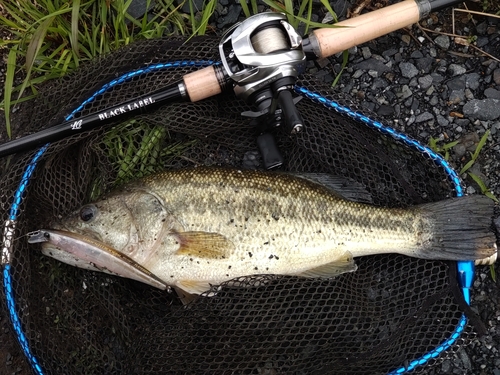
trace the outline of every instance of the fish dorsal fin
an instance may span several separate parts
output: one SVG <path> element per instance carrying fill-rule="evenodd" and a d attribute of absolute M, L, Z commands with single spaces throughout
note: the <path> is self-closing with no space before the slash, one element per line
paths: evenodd
<path fill-rule="evenodd" d="M 183 290 L 179 293 L 185 292 L 191 295 L 198 295 L 210 290 L 211 286 L 208 281 L 198 280 L 182 279 L 184 280 L 179 280 L 174 284 L 177 288 Z M 187 297 L 190 298 L 192 297 Z"/>
<path fill-rule="evenodd" d="M 365 186 L 355 180 L 344 177 L 336 176 L 325 173 L 294 173 L 293 175 L 300 178 L 319 184 L 327 188 L 341 198 L 352 201 L 364 203 L 373 203 L 371 194 L 366 190 Z"/>
<path fill-rule="evenodd" d="M 197 231 L 189 231 L 187 232 L 177 232 L 175 235 L 180 245 L 180 247 L 177 252 L 178 255 L 192 256 L 200 258 L 215 259 L 227 259 L 233 251 L 235 247 L 233 243 L 224 236 L 218 233 Z"/>
<path fill-rule="evenodd" d="M 302 272 L 296 275 L 301 276 L 315 278 L 321 277 L 322 278 L 330 278 L 347 272 L 351 272 L 356 271 L 357 267 L 350 252 L 345 251 L 338 259 L 334 261 Z"/>

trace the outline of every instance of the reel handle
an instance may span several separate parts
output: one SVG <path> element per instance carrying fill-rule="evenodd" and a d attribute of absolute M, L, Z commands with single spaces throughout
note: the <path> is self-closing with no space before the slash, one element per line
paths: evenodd
<path fill-rule="evenodd" d="M 300 114 L 300 113 L 296 107 L 291 93 L 289 89 L 284 89 L 279 92 L 278 97 L 278 102 L 282 110 L 284 121 L 285 126 L 289 129 L 290 133 L 294 134 L 299 132 L 304 128 L 304 123 Z"/>

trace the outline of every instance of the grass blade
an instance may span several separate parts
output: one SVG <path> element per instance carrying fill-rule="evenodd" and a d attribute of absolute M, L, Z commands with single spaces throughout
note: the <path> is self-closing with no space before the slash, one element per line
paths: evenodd
<path fill-rule="evenodd" d="M 332 16 L 334 20 L 335 23 L 338 22 L 338 19 L 336 14 L 330 5 L 328 1 L 324 0 L 320 0 L 322 4 Z"/>
<path fill-rule="evenodd" d="M 201 35 L 205 35 L 208 22 L 213 13 L 215 9 L 216 4 L 216 0 L 210 0 L 203 9 L 202 12 L 202 17 L 200 21 L 200 23 L 197 29 L 193 34 Z"/>
<path fill-rule="evenodd" d="M 258 7 L 257 0 L 250 0 L 252 6 L 252 10 L 253 14 L 257 14 L 258 12 Z"/>
<path fill-rule="evenodd" d="M 78 40 L 78 28 L 80 8 L 80 0 L 73 0 L 73 4 L 71 16 L 71 25 L 70 42 L 72 47 L 74 59 L 75 61 L 75 65 L 78 66 L 79 51 Z"/>
<path fill-rule="evenodd" d="M 332 83 L 331 87 L 335 87 L 339 80 L 343 71 L 347 65 L 348 61 L 349 54 L 347 50 L 344 50 L 343 53 L 343 59 L 340 72 L 337 74 L 333 82 Z M 434 146 L 435 148 L 435 144 L 434 142 Z"/>
<path fill-rule="evenodd" d="M 55 16 L 52 16 L 45 19 L 39 26 L 33 35 L 31 40 L 28 46 L 26 54 L 26 71 L 27 69 L 26 77 L 20 90 L 18 97 L 18 99 L 21 97 L 29 81 L 32 69 L 36 58 L 41 48 L 45 38 L 47 31 Z"/>
<path fill-rule="evenodd" d="M 475 160 L 478 158 L 479 154 L 484 146 L 490 133 L 490 130 L 487 130 L 482 137 L 479 142 L 472 157 L 473 160 Z"/>
<path fill-rule="evenodd" d="M 246 0 L 240 0 L 240 4 L 242 8 L 243 14 L 244 12 L 245 17 L 249 18 L 251 14 L 247 3 Z"/>
<path fill-rule="evenodd" d="M 6 129 L 9 140 L 11 137 L 10 114 L 11 101 L 12 93 L 15 71 L 16 64 L 17 50 L 17 46 L 10 49 L 7 60 L 7 65 L 5 81 L 4 86 L 4 108 L 6 125 Z"/>
<path fill-rule="evenodd" d="M 481 193 L 487 196 L 491 199 L 498 203 L 499 201 L 493 193 L 487 188 L 485 184 L 480 177 L 475 174 L 471 172 L 468 172 L 468 175 L 474 180 L 481 190 Z"/>

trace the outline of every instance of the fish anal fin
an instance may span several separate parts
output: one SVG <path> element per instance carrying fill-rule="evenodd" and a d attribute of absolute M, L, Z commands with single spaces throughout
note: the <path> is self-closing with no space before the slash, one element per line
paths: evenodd
<path fill-rule="evenodd" d="M 175 282 L 179 295 L 185 293 L 193 295 L 198 295 L 211 289 L 211 284 L 207 281 L 193 280 L 187 279 L 178 280 L 176 283 Z M 179 292 L 178 289 L 182 289 Z"/>
<path fill-rule="evenodd" d="M 234 248 L 234 244 L 224 236 L 218 233 L 197 231 L 193 231 L 189 232 L 177 232 L 175 235 L 181 247 L 177 250 L 176 254 L 180 255 L 191 256 L 199 258 L 214 259 L 224 259 L 229 257 Z"/>
<path fill-rule="evenodd" d="M 301 276 L 315 278 L 329 278 L 337 276 L 344 273 L 356 271 L 357 267 L 350 252 L 345 251 L 337 260 L 332 262 L 321 265 L 302 272 L 296 275 Z"/>

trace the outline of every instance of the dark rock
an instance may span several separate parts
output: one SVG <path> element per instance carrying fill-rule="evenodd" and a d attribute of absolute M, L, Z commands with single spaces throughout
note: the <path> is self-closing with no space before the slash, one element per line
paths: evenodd
<path fill-rule="evenodd" d="M 466 68 L 464 66 L 456 64 L 450 64 L 448 68 L 448 72 L 454 76 L 456 76 L 464 74 L 466 72 Z"/>
<path fill-rule="evenodd" d="M 484 95 L 488 98 L 495 99 L 500 99 L 500 91 L 497 90 L 492 88 L 489 88 L 484 91 Z"/>
<path fill-rule="evenodd" d="M 449 49 L 450 45 L 450 40 L 448 36 L 444 35 L 438 35 L 434 40 L 435 44 L 439 46 L 441 48 L 445 50 Z"/>
<path fill-rule="evenodd" d="M 489 99 L 479 100 L 475 99 L 466 103 L 463 108 L 463 112 L 465 116 L 469 116 L 481 120 L 494 120 L 500 117 L 500 100 L 496 99 Z"/>
<path fill-rule="evenodd" d="M 419 123 L 431 120 L 435 119 L 434 118 L 434 117 L 431 113 L 427 112 L 423 112 L 423 113 L 415 117 L 415 123 Z"/>
<path fill-rule="evenodd" d="M 346 16 L 347 10 L 349 6 L 348 2 L 344 0 L 334 0 L 329 2 L 338 18 L 341 18 Z"/>
<path fill-rule="evenodd" d="M 464 77 L 459 77 L 461 78 L 456 78 L 451 80 L 446 83 L 447 87 L 451 90 L 464 90 L 466 87 L 465 79 L 462 78 Z"/>
<path fill-rule="evenodd" d="M 433 79 L 431 75 L 426 75 L 418 78 L 418 83 L 422 89 L 426 90 L 428 88 L 432 85 L 433 81 Z"/>
<path fill-rule="evenodd" d="M 372 90 L 376 90 L 380 88 L 384 88 L 389 86 L 388 82 L 384 79 L 379 77 L 374 79 L 373 82 L 372 87 L 371 85 Z"/>
<path fill-rule="evenodd" d="M 390 71 L 390 68 L 380 61 L 375 59 L 372 57 L 368 59 L 358 63 L 353 66 L 354 69 L 358 69 L 368 71 L 368 70 L 372 70 L 377 71 L 380 77 L 384 72 Z"/>
<path fill-rule="evenodd" d="M 432 65 L 435 61 L 435 59 L 430 57 L 422 57 L 424 58 L 420 58 L 415 61 L 415 66 L 421 71 L 425 73 L 429 73 L 431 69 Z"/>
<path fill-rule="evenodd" d="M 464 76 L 465 78 L 466 87 L 471 88 L 469 89 L 474 90 L 478 88 L 480 83 L 479 82 L 480 76 L 479 74 L 474 72 L 474 73 L 467 74 Z"/>
<path fill-rule="evenodd" d="M 449 97 L 449 103 L 452 104 L 458 104 L 464 100 L 465 98 L 465 91 L 463 90 L 452 90 Z"/>
<path fill-rule="evenodd" d="M 476 46 L 479 48 L 481 48 L 485 46 L 489 43 L 489 38 L 485 36 L 479 36 L 476 41 Z"/>
<path fill-rule="evenodd" d="M 383 116 L 388 116 L 393 115 L 395 111 L 393 106 L 385 105 L 381 105 L 377 112 L 378 115 Z"/>
<path fill-rule="evenodd" d="M 441 75 L 437 73 L 431 73 L 431 76 L 433 80 L 433 82 L 438 83 L 442 82 L 444 79 L 445 78 Z"/>
<path fill-rule="evenodd" d="M 367 47 L 362 47 L 361 50 L 362 54 L 364 59 L 369 59 L 372 55 L 372 54 L 369 48 Z"/>
<path fill-rule="evenodd" d="M 466 148 L 463 144 L 459 143 L 453 147 L 454 152 L 457 158 L 462 158 L 466 153 Z"/>
<path fill-rule="evenodd" d="M 451 369 L 451 364 L 450 360 L 444 360 L 441 366 L 443 372 L 445 373 L 449 373 Z"/>
<path fill-rule="evenodd" d="M 470 359 L 465 350 L 463 348 L 458 351 L 458 353 L 459 357 L 463 364 L 465 368 L 470 370 L 472 367 Z"/>
<path fill-rule="evenodd" d="M 217 27 L 222 29 L 227 26 L 233 24 L 237 22 L 240 14 L 241 12 L 241 6 L 236 4 L 231 4 L 228 9 L 228 10 L 227 14 L 222 17 L 217 18 Z"/>
<path fill-rule="evenodd" d="M 495 84 L 500 85 L 500 67 L 499 69 L 495 69 L 493 73 L 493 79 L 495 83 Z"/>
<path fill-rule="evenodd" d="M 481 35 L 487 34 L 486 33 L 486 31 L 488 27 L 488 23 L 485 21 L 476 26 L 476 32 Z"/>
<path fill-rule="evenodd" d="M 127 13 L 134 18 L 137 19 L 141 17 L 155 6 L 155 4 L 154 0 L 149 2 L 149 8 L 148 5 L 148 1 L 144 0 L 133 0 L 127 9 Z"/>
<path fill-rule="evenodd" d="M 203 7 L 204 0 L 193 0 L 192 4 L 195 11 L 197 10 L 200 11 L 204 8 Z M 189 2 L 183 2 L 182 10 L 183 12 L 188 14 L 190 13 L 190 9 Z M 179 2 L 180 4 L 180 1 Z"/>
<path fill-rule="evenodd" d="M 374 112 L 375 110 L 375 103 L 364 101 L 362 102 L 362 106 L 368 110 L 370 112 Z"/>
<path fill-rule="evenodd" d="M 416 50 L 412 52 L 411 57 L 411 58 L 415 59 L 419 59 L 424 57 L 424 56 L 420 50 Z"/>
<path fill-rule="evenodd" d="M 445 126 L 449 125 L 449 121 L 444 117 L 442 115 L 438 114 L 437 116 L 436 114 L 436 119 L 439 125 L 444 127 Z"/>
<path fill-rule="evenodd" d="M 419 108 L 420 106 L 420 102 L 414 97 L 410 107 L 412 111 L 416 112 Z"/>
<path fill-rule="evenodd" d="M 386 57 L 390 57 L 395 55 L 398 52 L 397 49 L 389 49 L 387 50 L 383 52 L 382 51 L 382 56 Z"/>
<path fill-rule="evenodd" d="M 407 78 L 412 78 L 418 75 L 419 72 L 417 68 L 411 63 L 407 62 L 403 62 L 399 64 L 399 67 L 402 75 Z"/>
<path fill-rule="evenodd" d="M 430 105 L 434 106 L 438 104 L 439 104 L 439 100 L 437 96 L 435 95 L 434 94 L 429 102 Z"/>
<path fill-rule="evenodd" d="M 403 85 L 400 90 L 400 91 L 395 94 L 400 98 L 405 99 L 406 99 L 410 97 L 413 94 L 409 87 L 407 85 Z"/>
<path fill-rule="evenodd" d="M 469 125 L 471 120 L 463 118 L 465 119 L 457 119 L 456 118 L 455 123 L 458 125 L 462 127 L 465 127 Z M 477 133 L 473 133 L 471 134 L 475 134 Z"/>

